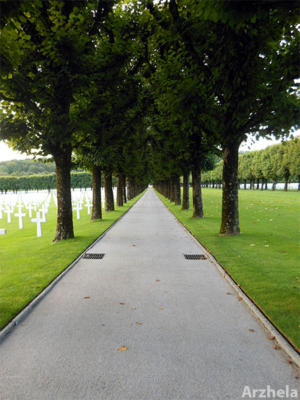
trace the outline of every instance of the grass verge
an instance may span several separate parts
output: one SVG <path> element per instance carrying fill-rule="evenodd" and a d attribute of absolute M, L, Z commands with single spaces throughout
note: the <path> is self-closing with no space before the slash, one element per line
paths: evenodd
<path fill-rule="evenodd" d="M 56 207 L 52 202 L 47 215 L 47 222 L 42 225 L 43 237 L 36 238 L 36 224 L 32 223 L 27 215 L 24 219 L 24 230 L 19 230 L 18 225 L 18 218 L 12 218 L 12 222 L 8 224 L 2 218 L 0 228 L 7 228 L 7 234 L 0 237 L 0 330 L 8 323 L 34 298 L 65 269 L 92 243 L 130 208 L 142 195 L 141 194 L 124 205 L 111 212 L 103 212 L 103 219 L 92 223 L 87 212 L 82 212 L 80 220 L 76 220 L 76 212 L 73 216 L 74 222 L 75 238 L 63 241 L 51 243 L 55 235 L 56 223 Z"/>
<path fill-rule="evenodd" d="M 299 267 L 300 253 L 300 194 L 296 192 L 246 191 L 240 190 L 239 199 L 241 236 L 219 236 L 221 209 L 221 190 L 215 189 L 203 189 L 203 195 L 205 219 L 196 219 L 192 217 L 192 210 L 182 211 L 180 206 L 176 206 L 167 199 L 159 194 L 157 195 L 184 226 L 211 252 L 218 261 L 247 294 L 263 311 L 273 323 L 289 340 L 299 352 L 300 344 L 300 271 Z"/>

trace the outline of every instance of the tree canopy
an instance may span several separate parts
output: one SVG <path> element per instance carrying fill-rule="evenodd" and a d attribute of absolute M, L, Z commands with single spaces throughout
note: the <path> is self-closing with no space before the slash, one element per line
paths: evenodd
<path fill-rule="evenodd" d="M 238 195 L 239 173 L 245 176 L 249 168 L 238 170 L 240 144 L 249 135 L 287 137 L 292 130 L 299 128 L 299 5 L 298 1 L 254 0 L 243 2 L 221 0 L 214 2 L 207 0 L 129 1 L 97 0 L 61 1 L 57 0 L 1 1 L 1 27 L 0 46 L 1 80 L 0 96 L 1 104 L 1 139 L 6 139 L 15 148 L 28 153 L 34 150 L 43 155 L 51 155 L 56 165 L 58 204 L 57 230 L 55 240 L 74 237 L 70 189 L 70 171 L 74 160 L 95 173 L 119 176 L 119 182 L 125 182 L 125 176 L 130 187 L 143 187 L 150 182 L 157 184 L 176 202 L 180 202 L 180 176 L 184 176 L 184 200 L 187 205 L 187 178 L 192 172 L 194 217 L 204 217 L 201 193 L 201 174 L 215 157 L 222 157 L 222 185 L 223 189 L 221 235 L 239 234 Z M 271 153 L 259 154 L 251 173 L 263 179 L 276 175 L 270 164 Z M 282 175 L 299 173 L 289 165 L 298 158 L 298 150 L 293 149 L 279 156 Z M 131 197 L 137 190 L 130 190 Z"/>

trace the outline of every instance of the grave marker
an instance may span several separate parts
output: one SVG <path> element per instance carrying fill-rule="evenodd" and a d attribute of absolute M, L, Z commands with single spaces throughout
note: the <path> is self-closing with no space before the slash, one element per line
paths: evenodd
<path fill-rule="evenodd" d="M 23 217 L 27 216 L 26 215 L 25 213 L 22 213 L 22 205 L 18 205 L 18 209 L 19 209 L 17 214 L 14 214 L 15 216 L 19 218 L 19 229 L 23 229 Z"/>
<path fill-rule="evenodd" d="M 40 213 L 41 212 L 37 211 L 36 216 L 37 217 L 33 219 L 30 221 L 37 223 L 37 237 L 41 237 L 42 236 L 41 223 L 46 222 L 45 220 L 40 217 Z"/>

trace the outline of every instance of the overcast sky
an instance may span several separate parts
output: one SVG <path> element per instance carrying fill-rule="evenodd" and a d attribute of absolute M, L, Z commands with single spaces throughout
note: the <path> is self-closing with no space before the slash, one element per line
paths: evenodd
<path fill-rule="evenodd" d="M 0 162 L 2 161 L 6 161 L 15 159 L 19 159 L 32 158 L 27 156 L 26 155 L 13 150 L 7 145 L 2 141 L 0 141 Z M 251 140 L 249 140 L 241 145 L 240 150 L 241 151 L 257 150 L 265 148 L 273 144 L 280 143 L 280 140 L 269 140 L 261 138 L 260 140 L 254 142 L 253 144 Z M 300 130 L 299 130 L 294 133 L 294 136 L 300 136 Z"/>

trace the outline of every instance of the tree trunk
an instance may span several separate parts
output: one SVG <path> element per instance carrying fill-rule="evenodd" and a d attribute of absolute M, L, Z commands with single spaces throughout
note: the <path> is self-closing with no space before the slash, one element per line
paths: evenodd
<path fill-rule="evenodd" d="M 268 181 L 266 178 L 265 183 L 264 189 L 267 190 L 268 190 Z"/>
<path fill-rule="evenodd" d="M 170 180 L 170 200 L 171 202 L 175 202 L 175 190 L 174 179 L 173 176 Z"/>
<path fill-rule="evenodd" d="M 244 179 L 244 190 L 248 189 L 247 188 L 247 181 L 248 180 Z"/>
<path fill-rule="evenodd" d="M 264 179 L 261 179 L 261 190 L 264 190 Z"/>
<path fill-rule="evenodd" d="M 117 205 L 118 207 L 123 206 L 123 184 L 122 177 L 119 175 L 117 178 Z"/>
<path fill-rule="evenodd" d="M 180 176 L 174 178 L 175 196 L 175 203 L 176 205 L 180 205 L 181 203 L 181 189 L 180 180 Z"/>
<path fill-rule="evenodd" d="M 284 176 L 285 182 L 284 187 L 284 191 L 287 191 L 288 189 L 288 183 L 290 175 L 288 171 L 287 174 L 286 172 Z"/>
<path fill-rule="evenodd" d="M 123 189 L 123 204 L 127 202 L 127 197 L 126 182 L 126 176 L 122 174 L 121 176 Z"/>
<path fill-rule="evenodd" d="M 254 181 L 252 178 L 250 181 L 250 190 L 254 190 Z"/>
<path fill-rule="evenodd" d="M 273 181 L 272 184 L 272 191 L 275 191 L 276 187 L 276 181 Z"/>
<path fill-rule="evenodd" d="M 238 200 L 238 155 L 239 143 L 231 143 L 223 146 L 223 159 L 224 163 L 223 170 L 222 187 L 223 185 L 222 198 L 222 219 L 220 231 L 220 234 L 225 235 L 236 235 L 240 233 L 239 221 Z"/>
<path fill-rule="evenodd" d="M 113 196 L 112 179 L 112 174 L 110 173 L 105 173 L 104 179 L 105 195 L 105 211 L 113 211 L 114 209 L 114 200 Z"/>
<path fill-rule="evenodd" d="M 56 234 L 54 240 L 54 242 L 70 238 L 74 238 L 74 233 L 72 215 L 71 187 L 71 155 L 72 151 L 70 146 L 66 149 L 60 151 L 55 154 L 53 154 L 56 166 L 56 178 L 57 200 L 57 219 Z"/>
<path fill-rule="evenodd" d="M 182 206 L 182 210 L 186 210 L 189 209 L 189 171 L 185 171 L 183 174 L 183 193 Z"/>
<path fill-rule="evenodd" d="M 171 179 L 169 179 L 168 182 L 168 198 L 171 202 L 172 192 L 172 188 Z"/>
<path fill-rule="evenodd" d="M 257 184 L 256 189 L 259 190 L 259 185 L 260 181 L 261 180 L 257 179 Z"/>
<path fill-rule="evenodd" d="M 201 179 L 201 171 L 200 166 L 197 164 L 193 166 L 192 171 L 192 177 L 193 197 L 193 209 L 194 209 L 193 213 L 193 217 L 198 218 L 202 218 L 204 217 L 203 208 L 202 198 Z"/>
<path fill-rule="evenodd" d="M 93 164 L 92 175 L 92 213 L 91 220 L 103 219 L 102 218 L 102 214 L 101 193 L 101 170 L 100 166 L 94 165 Z"/>

